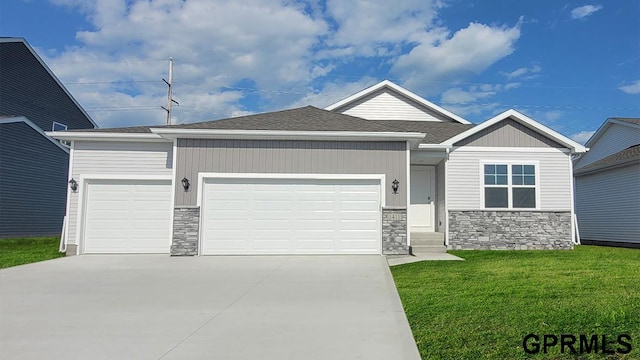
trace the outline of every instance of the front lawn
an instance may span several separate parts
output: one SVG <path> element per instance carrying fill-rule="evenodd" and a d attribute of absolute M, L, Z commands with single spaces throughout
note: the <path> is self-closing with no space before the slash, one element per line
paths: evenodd
<path fill-rule="evenodd" d="M 572 251 L 450 251 L 451 254 L 461 257 L 466 261 L 430 261 L 394 266 L 391 270 L 421 355 L 425 359 L 640 359 L 640 250 L 589 246 L 578 246 Z M 562 334 L 576 336 L 575 351 L 580 352 L 580 334 L 584 334 L 591 342 L 591 335 L 598 335 L 598 354 L 588 353 L 569 355 L 569 346 L 561 355 L 560 346 Z M 627 346 L 616 342 L 620 334 L 628 334 L 632 340 L 621 339 L 633 348 L 629 354 L 602 355 L 602 335 L 606 336 L 606 350 L 626 350 Z M 540 338 L 539 354 L 527 354 L 523 347 L 523 337 L 533 333 Z M 549 335 L 546 342 L 553 343 L 553 334 L 559 345 L 548 347 L 548 354 L 543 353 L 544 335 Z M 526 343 L 528 349 L 534 351 L 536 340 L 532 338 Z"/>
<path fill-rule="evenodd" d="M 60 237 L 55 237 L 24 238 L 10 239 L 0 239 L 0 269 L 18 265 L 52 259 L 65 256 L 58 252 Z"/>

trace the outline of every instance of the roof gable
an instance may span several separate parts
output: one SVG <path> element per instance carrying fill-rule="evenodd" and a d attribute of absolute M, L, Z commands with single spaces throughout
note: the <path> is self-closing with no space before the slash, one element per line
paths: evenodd
<path fill-rule="evenodd" d="M 67 125 L 70 129 L 79 128 L 96 128 L 96 124 L 24 38 L 0 38 L 0 63 L 2 67 L 0 74 L 0 115 L 13 116 L 25 116 L 44 131 L 51 131 L 53 120 Z"/>
<path fill-rule="evenodd" d="M 479 146 L 502 147 L 520 147 L 563 148 L 564 146 L 542 134 L 533 130 L 510 118 L 492 125 L 462 140 L 454 145 L 457 146 Z"/>
<path fill-rule="evenodd" d="M 585 147 L 578 143 L 543 125 L 521 113 L 513 109 L 510 109 L 470 129 L 451 138 L 443 143 L 443 144 L 451 146 L 471 137 L 500 122 L 512 120 L 541 135 L 550 140 L 570 149 L 574 153 L 583 153 L 587 151 Z"/>
<path fill-rule="evenodd" d="M 630 127 L 640 129 L 640 118 L 608 118 L 595 132 L 587 141 L 584 146 L 590 147 L 606 132 L 611 125 L 616 124 Z"/>
<path fill-rule="evenodd" d="M 348 97 L 325 108 L 327 110 L 365 118 L 369 120 L 406 120 L 421 121 L 454 122 L 465 124 L 470 124 L 470 122 L 411 92 L 387 80 L 379 83 Z"/>
<path fill-rule="evenodd" d="M 627 148 L 583 167 L 575 171 L 574 175 L 582 175 L 595 172 L 603 171 L 609 169 L 627 165 L 632 163 L 636 163 L 640 162 L 640 144 L 638 144 Z"/>

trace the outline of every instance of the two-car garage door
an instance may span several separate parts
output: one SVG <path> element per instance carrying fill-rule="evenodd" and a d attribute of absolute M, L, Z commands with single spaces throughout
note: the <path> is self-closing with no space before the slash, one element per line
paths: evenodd
<path fill-rule="evenodd" d="M 379 254 L 381 244 L 380 179 L 289 179 L 267 178 L 209 178 L 204 181 L 202 202 L 201 255 L 218 254 Z"/>

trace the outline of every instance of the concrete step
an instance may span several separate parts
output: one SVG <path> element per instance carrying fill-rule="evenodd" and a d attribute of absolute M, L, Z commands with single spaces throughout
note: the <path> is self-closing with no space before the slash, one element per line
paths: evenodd
<path fill-rule="evenodd" d="M 444 245 L 444 233 L 411 233 L 411 245 Z"/>
<path fill-rule="evenodd" d="M 446 253 L 446 246 L 442 245 L 412 245 L 411 248 L 411 253 L 415 255 L 418 254 L 439 253 Z"/>

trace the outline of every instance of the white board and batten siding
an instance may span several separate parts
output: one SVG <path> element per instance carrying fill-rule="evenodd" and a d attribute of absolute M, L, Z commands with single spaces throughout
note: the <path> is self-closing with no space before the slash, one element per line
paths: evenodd
<path fill-rule="evenodd" d="M 377 91 L 344 107 L 336 109 L 336 111 L 347 115 L 359 117 L 370 120 L 401 120 L 422 121 L 451 122 L 452 120 L 447 117 L 417 103 L 388 89 L 384 88 Z"/>
<path fill-rule="evenodd" d="M 78 206 L 80 192 L 84 190 L 84 185 L 80 181 L 83 176 L 92 175 L 144 177 L 150 177 L 158 176 L 171 177 L 173 165 L 173 144 L 169 142 L 98 142 L 74 141 L 71 169 L 71 177 L 80 183 L 77 192 L 70 192 L 70 200 L 68 212 L 68 227 L 67 244 L 76 244 L 78 224 Z"/>
<path fill-rule="evenodd" d="M 640 129 L 634 127 L 611 123 L 605 131 L 591 147 L 587 153 L 583 155 L 575 164 L 574 168 L 577 170 L 589 164 L 608 156 L 623 150 L 629 147 L 640 143 Z"/>
<path fill-rule="evenodd" d="M 538 209 L 544 211 L 571 211 L 571 185 L 572 177 L 570 163 L 570 154 L 549 148 L 530 148 L 525 151 L 521 148 L 510 151 L 506 149 L 499 151 L 493 151 L 471 150 L 462 148 L 451 152 L 447 165 L 447 201 L 449 210 L 478 210 L 483 209 L 482 199 L 483 183 L 482 162 L 489 162 L 501 163 L 508 162 L 514 164 L 519 162 L 526 163 L 537 162 L 536 170 L 539 182 L 535 187 L 539 193 L 539 200 Z"/>
<path fill-rule="evenodd" d="M 581 238 L 586 240 L 603 241 L 614 241 L 640 243 L 640 165 L 636 164 L 576 177 L 576 212 L 579 222 Z"/>

